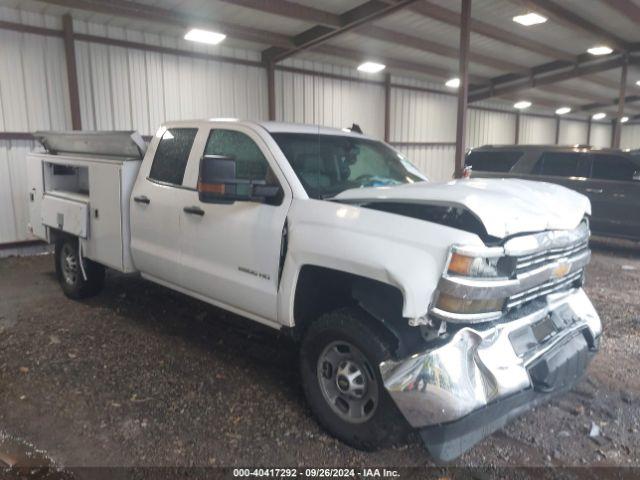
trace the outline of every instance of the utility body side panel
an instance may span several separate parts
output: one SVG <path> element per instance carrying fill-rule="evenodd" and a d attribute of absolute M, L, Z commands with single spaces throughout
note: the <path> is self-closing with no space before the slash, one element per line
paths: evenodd
<path fill-rule="evenodd" d="M 77 236 L 81 239 L 83 255 L 92 260 L 122 272 L 132 272 L 136 270 L 130 253 L 129 200 L 133 184 L 140 166 L 141 160 L 70 154 L 31 153 L 28 157 L 30 204 L 30 224 L 35 235 L 46 240 L 51 240 L 49 229 L 55 229 Z"/>

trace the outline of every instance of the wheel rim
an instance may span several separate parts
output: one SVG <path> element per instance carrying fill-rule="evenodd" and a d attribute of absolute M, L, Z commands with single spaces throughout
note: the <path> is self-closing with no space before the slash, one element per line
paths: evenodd
<path fill-rule="evenodd" d="M 377 407 L 378 399 L 378 384 L 373 369 L 361 351 L 347 341 L 336 341 L 329 344 L 318 358 L 317 375 L 324 399 L 335 413 L 344 420 L 350 423 L 364 423 L 372 417 Z"/>
<path fill-rule="evenodd" d="M 65 243 L 62 248 L 60 261 L 63 277 L 66 283 L 71 284 L 75 284 L 77 278 L 78 270 L 78 264 L 76 252 L 74 248 L 70 244 Z"/>

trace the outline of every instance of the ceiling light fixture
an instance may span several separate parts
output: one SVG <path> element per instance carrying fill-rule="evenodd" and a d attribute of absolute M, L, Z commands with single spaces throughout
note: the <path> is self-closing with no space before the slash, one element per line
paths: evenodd
<path fill-rule="evenodd" d="M 357 67 L 357 70 L 362 72 L 369 73 L 377 73 L 385 69 L 387 67 L 383 64 L 368 61 L 361 64 Z"/>
<path fill-rule="evenodd" d="M 607 55 L 612 53 L 613 49 L 605 45 L 597 45 L 593 47 L 592 47 L 587 50 L 587 52 L 595 56 Z"/>
<path fill-rule="evenodd" d="M 460 84 L 460 79 L 458 78 L 453 78 L 446 81 L 445 86 L 449 88 L 459 88 Z"/>
<path fill-rule="evenodd" d="M 519 101 L 514 104 L 513 107 L 517 109 L 524 109 L 529 108 L 532 104 L 531 102 L 524 100 L 520 101 Z"/>
<path fill-rule="evenodd" d="M 569 107 L 560 107 L 554 112 L 558 115 L 563 115 L 571 112 L 571 108 Z"/>
<path fill-rule="evenodd" d="M 542 15 L 538 14 L 534 12 L 528 12 L 530 13 L 514 16 L 513 21 L 520 24 L 524 26 L 530 26 L 544 23 L 549 19 Z"/>
<path fill-rule="evenodd" d="M 640 86 L 640 80 L 638 80 L 637 82 L 636 80 L 636 85 L 639 86 Z"/>
<path fill-rule="evenodd" d="M 629 118 L 628 116 L 624 116 L 620 119 L 620 123 L 624 123 L 628 122 Z"/>
<path fill-rule="evenodd" d="M 226 37 L 226 35 L 221 33 L 194 28 L 185 34 L 184 39 L 196 42 L 209 44 L 216 45 L 223 41 Z"/>
<path fill-rule="evenodd" d="M 599 113 L 595 113 L 592 117 L 593 120 L 600 120 L 605 118 L 606 117 L 606 113 L 604 112 L 597 112 Z"/>

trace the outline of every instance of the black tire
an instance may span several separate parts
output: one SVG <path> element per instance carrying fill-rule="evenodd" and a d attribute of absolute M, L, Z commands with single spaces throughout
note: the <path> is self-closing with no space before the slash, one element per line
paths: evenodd
<path fill-rule="evenodd" d="M 384 388 L 378 366 L 380 362 L 391 358 L 389 342 L 370 325 L 374 319 L 369 318 L 367 313 L 356 307 L 348 307 L 331 312 L 322 316 L 307 329 L 302 342 L 300 353 L 300 363 L 303 388 L 310 408 L 321 426 L 331 434 L 349 445 L 358 449 L 369 451 L 405 442 L 411 429 Z M 368 364 L 364 364 L 368 381 L 372 379 L 377 383 L 375 398 L 377 402 L 369 417 L 357 422 L 345 420 L 345 413 L 339 414 L 331 405 L 330 400 L 323 391 L 327 389 L 325 381 L 330 378 L 321 367 L 318 361 L 327 349 L 339 342 L 347 342 L 361 352 Z M 338 371 L 336 370 L 333 377 L 338 385 Z"/>
<path fill-rule="evenodd" d="M 64 293 L 67 297 L 77 300 L 97 295 L 102 289 L 104 284 L 105 269 L 102 265 L 85 258 L 83 260 L 84 270 L 88 279 L 84 279 L 79 262 L 79 243 L 77 237 L 67 236 L 61 236 L 57 238 L 55 248 L 55 266 L 57 278 Z"/>

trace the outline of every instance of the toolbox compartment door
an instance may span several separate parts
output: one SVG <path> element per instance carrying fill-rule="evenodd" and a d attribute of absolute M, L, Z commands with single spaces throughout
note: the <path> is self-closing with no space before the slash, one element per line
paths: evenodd
<path fill-rule="evenodd" d="M 88 237 L 89 213 L 89 200 L 81 195 L 74 195 L 67 193 L 59 195 L 52 193 L 45 193 L 43 197 L 41 208 L 42 218 L 42 223 L 49 227 L 54 228 L 85 239 Z"/>
<path fill-rule="evenodd" d="M 27 162 L 28 189 L 29 213 L 29 229 L 34 236 L 47 241 L 47 234 L 45 226 L 42 224 L 41 213 L 41 208 L 44 186 L 42 164 L 41 158 L 37 156 L 28 155 L 26 160 Z"/>

